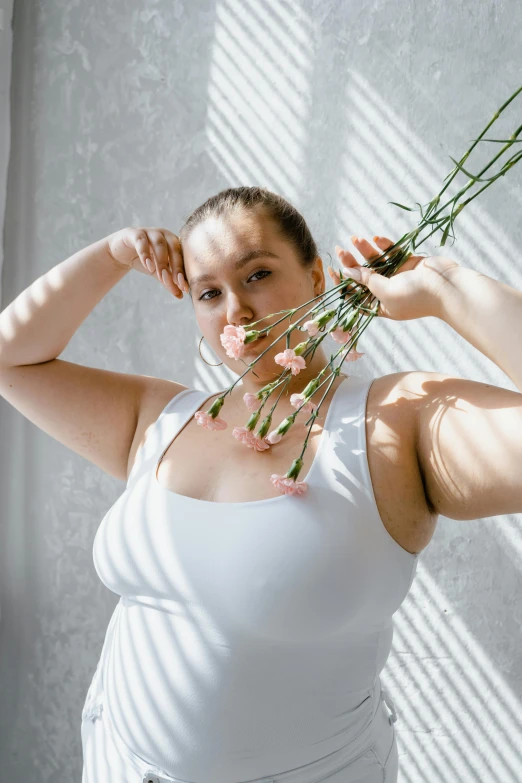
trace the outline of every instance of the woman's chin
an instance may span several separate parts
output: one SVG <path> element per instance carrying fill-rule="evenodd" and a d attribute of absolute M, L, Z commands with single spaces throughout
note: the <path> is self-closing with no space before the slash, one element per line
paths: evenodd
<path fill-rule="evenodd" d="M 263 349 L 259 348 L 256 350 L 245 351 L 242 358 L 247 364 L 256 361 L 255 365 L 251 369 L 259 375 L 262 375 L 267 378 L 272 375 L 277 368 L 277 366 L 274 362 L 272 352 L 268 352 L 257 361 L 256 360 L 262 351 Z"/>

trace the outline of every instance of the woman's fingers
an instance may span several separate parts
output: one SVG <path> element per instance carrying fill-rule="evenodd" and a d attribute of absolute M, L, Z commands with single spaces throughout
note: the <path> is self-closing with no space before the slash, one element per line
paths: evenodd
<path fill-rule="evenodd" d="M 352 242 L 357 250 L 364 258 L 368 263 L 374 261 L 385 254 L 395 243 L 390 239 L 386 237 L 374 236 L 373 240 L 379 249 L 378 251 L 372 244 L 365 239 L 352 236 Z M 364 265 L 359 264 L 353 254 L 336 246 L 336 251 L 340 261 L 343 266 L 342 271 L 344 278 L 350 277 L 350 269 L 360 268 Z M 402 262 L 399 268 L 395 273 L 399 275 L 403 272 L 414 270 L 425 257 L 422 255 L 415 255 L 410 253 L 405 261 Z M 328 266 L 328 271 L 337 286 L 341 281 L 339 272 Z M 347 290 L 351 292 L 352 284 Z M 353 283 L 354 291 L 357 284 Z"/>
<path fill-rule="evenodd" d="M 410 253 L 408 256 L 406 261 L 402 263 L 397 273 L 397 274 L 414 269 L 415 269 L 418 264 L 425 256 Z M 390 239 L 383 237 L 374 237 L 375 243 L 384 251 L 394 244 Z"/>
<path fill-rule="evenodd" d="M 133 235 L 133 243 L 143 266 L 146 272 L 150 272 L 148 267 L 146 261 L 151 259 L 151 249 L 147 233 L 144 229 L 132 229 Z"/>
<path fill-rule="evenodd" d="M 352 237 L 352 241 L 356 248 L 367 261 L 372 261 L 381 256 L 383 251 L 391 247 L 394 243 L 386 237 L 374 237 L 374 240 L 380 249 L 376 250 L 365 238 Z"/>
<path fill-rule="evenodd" d="M 171 271 L 172 280 L 181 292 L 189 293 L 189 288 L 185 276 L 184 262 L 181 244 L 179 237 L 175 234 L 169 231 L 165 231 L 166 240 L 169 248 Z"/>
<path fill-rule="evenodd" d="M 344 250 L 337 245 L 335 249 L 343 268 L 343 278 L 345 279 L 350 276 L 349 272 L 351 267 L 358 267 L 359 265 L 353 255 Z M 340 284 L 341 280 L 339 271 L 335 270 L 331 266 L 327 266 L 327 270 L 330 276 L 336 285 Z M 355 284 L 347 284 L 346 293 L 352 293 L 352 286 L 357 285 Z"/>
<path fill-rule="evenodd" d="M 373 261 L 380 257 L 385 251 L 394 245 L 393 241 L 386 237 L 374 236 L 373 240 L 378 247 L 378 251 L 368 240 L 353 235 L 351 238 L 352 243 L 358 252 L 363 256 L 366 261 Z M 362 266 L 352 253 L 336 245 L 335 249 L 341 263 L 348 271 L 352 267 L 358 267 Z M 333 279 L 339 282 L 339 273 L 328 266 L 328 270 Z M 416 261 L 411 264 L 407 262 L 411 266 L 415 265 Z M 416 256 L 409 260 L 418 259 Z"/>
<path fill-rule="evenodd" d="M 179 285 L 173 280 L 169 247 L 163 230 L 158 228 L 151 228 L 147 230 L 152 251 L 152 262 L 153 268 L 149 271 L 157 276 L 158 280 L 175 296 L 180 299 L 183 295 Z"/>
<path fill-rule="evenodd" d="M 335 250 L 342 265 L 344 278 L 349 277 L 349 269 L 353 267 L 358 267 L 360 266 L 353 254 L 344 249 L 336 245 Z M 340 283 L 340 276 L 338 271 L 329 266 L 327 268 L 328 272 L 336 284 L 336 285 Z"/>
<path fill-rule="evenodd" d="M 345 266 L 354 266 L 358 265 L 356 258 L 349 252 L 337 245 L 335 249 L 341 263 Z"/>
<path fill-rule="evenodd" d="M 166 229 L 153 228 L 148 230 L 149 243 L 152 250 L 152 263 L 149 271 L 157 276 L 160 281 L 176 298 L 182 299 L 184 290 L 188 294 L 188 285 L 184 276 L 184 265 L 181 244 L 178 236 Z"/>
<path fill-rule="evenodd" d="M 368 262 L 377 259 L 385 250 L 393 245 L 393 241 L 385 237 L 374 237 L 374 240 L 380 249 L 376 250 L 366 239 L 351 235 L 352 243 L 356 249 Z M 350 268 L 357 268 L 362 266 L 352 253 L 336 245 L 335 249 L 341 263 L 345 270 L 345 277 L 349 275 Z M 338 272 L 330 267 L 328 267 L 328 272 L 337 285 L 340 281 L 340 277 Z"/>
<path fill-rule="evenodd" d="M 394 243 L 393 241 L 385 237 L 378 236 L 374 236 L 373 241 L 383 250 L 385 250 L 392 246 Z"/>
<path fill-rule="evenodd" d="M 353 244 L 366 261 L 372 262 L 382 256 L 385 251 L 392 247 L 395 243 L 390 239 L 386 237 L 374 236 L 373 240 L 379 249 L 377 250 L 370 242 L 363 238 L 352 236 L 351 239 Z M 361 266 L 352 254 L 339 248 L 340 251 L 339 256 L 343 264 L 348 267 L 353 266 Z M 416 261 L 411 265 L 408 260 L 409 268 L 415 266 Z M 418 260 L 420 257 L 412 256 L 409 258 Z"/>

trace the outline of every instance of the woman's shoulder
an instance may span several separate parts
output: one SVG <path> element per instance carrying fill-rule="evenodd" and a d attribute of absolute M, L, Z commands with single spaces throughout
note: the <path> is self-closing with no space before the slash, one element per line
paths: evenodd
<path fill-rule="evenodd" d="M 418 393 L 422 388 L 422 384 L 429 373 L 422 371 L 401 371 L 374 377 L 371 381 L 370 391 L 375 404 L 386 405 L 394 404 L 396 409 L 400 406 L 411 409 L 411 403 L 418 400 Z"/>
<path fill-rule="evenodd" d="M 150 376 L 144 376 L 144 390 L 141 397 L 134 437 L 129 452 L 127 472 L 127 478 L 133 466 L 137 452 L 144 443 L 151 428 L 157 421 L 163 410 L 180 394 L 194 389 L 183 384 L 173 381 Z"/>

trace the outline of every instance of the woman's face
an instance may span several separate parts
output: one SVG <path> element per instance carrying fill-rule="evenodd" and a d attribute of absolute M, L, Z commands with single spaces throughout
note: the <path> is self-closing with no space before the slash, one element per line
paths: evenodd
<path fill-rule="evenodd" d="M 292 246 L 280 237 L 271 221 L 259 212 L 242 210 L 219 218 L 210 218 L 192 230 L 183 246 L 185 276 L 188 282 L 197 322 L 203 336 L 220 360 L 238 375 L 246 370 L 245 363 L 227 356 L 219 338 L 226 325 L 246 326 L 272 313 L 297 307 L 325 291 L 325 282 L 321 258 L 316 258 L 313 266 L 305 270 L 300 264 Z M 291 321 L 287 317 L 271 331 L 270 335 L 247 346 L 243 358 L 246 364 L 252 361 L 293 323 L 310 309 L 311 304 L 297 312 Z M 274 356 L 286 349 L 286 337 L 274 345 L 257 364 L 254 371 L 264 383 L 279 376 L 283 368 L 274 362 Z M 294 347 L 309 336 L 295 329 L 290 336 L 290 347 Z M 274 323 L 283 314 L 264 320 L 252 328 L 261 329 Z"/>

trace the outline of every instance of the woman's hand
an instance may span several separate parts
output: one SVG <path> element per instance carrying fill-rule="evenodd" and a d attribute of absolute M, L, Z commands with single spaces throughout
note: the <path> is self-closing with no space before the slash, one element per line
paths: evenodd
<path fill-rule="evenodd" d="M 399 321 L 438 315 L 440 311 L 441 291 L 448 281 L 450 274 L 449 270 L 460 266 L 454 260 L 441 256 L 430 256 L 410 255 L 397 272 L 389 278 L 365 266 L 360 265 L 351 253 L 336 246 L 336 251 L 343 266 L 342 270 L 344 277 L 351 277 L 360 274 L 360 284 L 366 287 L 380 302 L 377 315 Z M 352 237 L 352 242 L 356 248 L 367 261 L 373 261 L 394 244 L 390 239 L 383 237 L 374 237 L 375 244 L 381 249 L 377 251 L 367 240 Z M 341 282 L 338 272 L 328 266 L 328 272 L 336 284 Z M 371 309 L 373 303 L 367 307 Z"/>
<path fill-rule="evenodd" d="M 116 264 L 121 267 L 130 268 L 142 273 L 155 275 L 168 291 L 178 298 L 183 298 L 183 290 L 187 293 L 189 289 L 184 274 L 184 262 L 179 237 L 167 229 L 161 228 L 137 228 L 129 227 L 113 233 L 107 237 L 107 245 L 108 251 Z"/>

